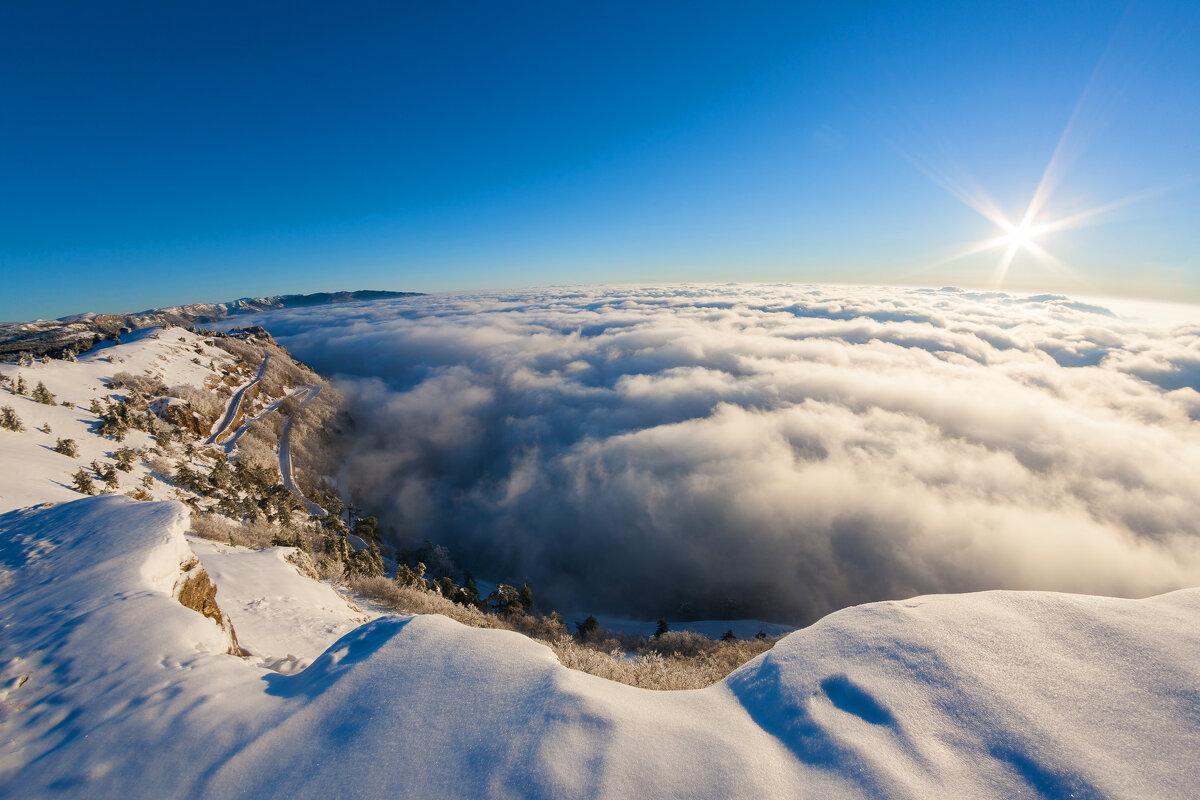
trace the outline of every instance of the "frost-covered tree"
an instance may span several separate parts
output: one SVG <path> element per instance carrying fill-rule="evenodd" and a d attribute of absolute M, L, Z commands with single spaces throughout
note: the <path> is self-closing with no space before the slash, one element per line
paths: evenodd
<path fill-rule="evenodd" d="M 377 519 L 373 516 L 355 518 L 351 531 L 355 535 L 367 542 L 377 542 L 379 538 Z"/>
<path fill-rule="evenodd" d="M 27 394 L 27 386 L 23 376 L 18 374 L 12 390 L 14 394 L 23 396 Z"/>
<path fill-rule="evenodd" d="M 490 609 L 496 613 L 503 613 L 522 608 L 520 593 L 515 587 L 501 583 L 487 598 L 487 603 Z"/>
<path fill-rule="evenodd" d="M 95 491 L 92 479 L 84 469 L 80 468 L 72 477 L 72 481 L 77 491 L 86 495 L 94 495 Z"/>
<path fill-rule="evenodd" d="M 119 488 L 119 480 L 117 472 L 113 465 L 106 465 L 101 472 L 101 476 L 108 488 L 116 490 L 115 489 Z"/>
<path fill-rule="evenodd" d="M 233 479 L 233 472 L 229 467 L 227 462 L 223 457 L 219 457 L 210 472 L 208 479 L 211 486 L 218 489 L 224 489 L 228 487 Z"/>
<path fill-rule="evenodd" d="M 78 448 L 75 440 L 68 438 L 58 438 L 55 446 L 54 451 L 69 457 L 75 458 L 78 457 Z"/>
<path fill-rule="evenodd" d="M 131 471 L 133 464 L 133 460 L 136 455 L 136 451 L 126 446 L 121 446 L 114 454 L 116 468 L 124 472 Z"/>
<path fill-rule="evenodd" d="M 418 562 L 415 569 L 411 568 L 404 564 L 400 564 L 397 569 L 395 580 L 403 586 L 424 588 L 425 584 L 424 576 L 426 567 L 424 563 Z"/>
<path fill-rule="evenodd" d="M 56 404 L 54 395 L 46 388 L 43 382 L 39 381 L 32 392 L 31 396 L 36 402 L 52 406 Z"/>
<path fill-rule="evenodd" d="M 11 406 L 4 406 L 0 411 L 0 428 L 16 432 L 24 431 L 24 427 L 19 418 Z"/>

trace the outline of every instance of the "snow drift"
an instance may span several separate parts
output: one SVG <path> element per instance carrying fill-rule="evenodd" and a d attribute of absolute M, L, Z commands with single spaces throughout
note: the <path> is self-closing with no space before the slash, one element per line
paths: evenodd
<path fill-rule="evenodd" d="M 1144 596 L 1200 583 L 1200 392 L 1200 327 L 1146 321 L 1059 296 L 839 287 L 726 286 L 531 291 L 508 294 L 459 294 L 279 312 L 254 318 L 317 370 L 339 374 L 360 423 L 357 447 L 343 474 L 360 499 L 392 523 L 402 544 L 430 539 L 450 545 L 461 566 L 497 580 L 528 581 L 548 607 L 599 613 L 809 621 L 849 604 L 935 592 L 1012 588 Z"/>
<path fill-rule="evenodd" d="M 1200 790 L 1193 763 L 1200 739 L 1200 589 L 1139 601 L 1050 594 L 999 592 L 882 603 L 844 610 L 782 640 L 774 649 L 707 690 L 652 693 L 564 669 L 547 648 L 513 633 L 465 628 L 443 617 L 384 617 L 350 631 L 298 675 L 280 675 L 219 651 L 224 643 L 214 622 L 178 604 L 170 593 L 171 578 L 191 555 L 186 538 L 186 508 L 176 503 L 141 503 L 109 496 L 0 515 L 3 694 L 0 698 L 0 794 L 15 797 L 326 797 L 332 789 L 342 797 L 738 797 L 1191 798 Z"/>

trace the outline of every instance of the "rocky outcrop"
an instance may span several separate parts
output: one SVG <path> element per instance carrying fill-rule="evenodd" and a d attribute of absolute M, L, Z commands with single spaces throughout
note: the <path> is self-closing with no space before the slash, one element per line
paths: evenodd
<path fill-rule="evenodd" d="M 228 653 L 239 656 L 247 655 L 240 646 L 231 620 L 220 608 L 216 600 L 217 588 L 197 558 L 193 556 L 181 565 L 182 575 L 175 586 L 173 594 L 182 605 L 211 619 L 227 634 L 229 641 Z"/>
<path fill-rule="evenodd" d="M 169 424 L 188 430 L 194 437 L 203 438 L 209 434 L 207 428 L 211 426 L 211 420 L 207 425 L 191 407 L 188 403 L 177 398 L 171 397 L 162 397 L 154 401 L 151 405 L 151 410 L 160 418 Z"/>

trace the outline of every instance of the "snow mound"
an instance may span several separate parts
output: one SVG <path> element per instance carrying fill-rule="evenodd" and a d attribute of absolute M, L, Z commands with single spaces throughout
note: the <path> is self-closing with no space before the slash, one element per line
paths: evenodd
<path fill-rule="evenodd" d="M 175 503 L 134 503 L 115 496 L 0 515 L 0 555 L 8 580 L 0 589 L 0 660 L 5 688 L 0 706 L 0 795 L 27 797 L 318 797 L 334 792 L 344 797 L 960 797 L 1195 798 L 1200 792 L 1194 761 L 1200 741 L 1200 589 L 1139 601 L 1013 591 L 927 598 L 849 608 L 795 634 L 716 685 L 699 691 L 653 693 L 562 668 L 548 648 L 512 632 L 466 628 L 442 617 L 383 617 L 345 633 L 300 673 L 286 676 L 221 652 L 221 632 L 212 621 L 178 604 L 168 591 L 172 570 L 189 557 L 185 508 Z M 203 552 L 204 565 L 227 586 L 283 574 L 285 550 L 246 554 Z"/>
<path fill-rule="evenodd" d="M 230 616 L 243 650 L 262 665 L 280 672 L 296 672 L 307 666 L 339 638 L 372 617 L 349 603 L 329 585 L 302 574 L 296 562 L 298 550 L 288 547 L 275 547 L 258 551 L 191 537 L 190 546 L 218 587 L 221 608 Z"/>

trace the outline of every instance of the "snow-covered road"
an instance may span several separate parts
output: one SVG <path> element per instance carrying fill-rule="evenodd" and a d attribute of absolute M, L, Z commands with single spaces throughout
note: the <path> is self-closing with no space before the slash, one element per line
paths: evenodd
<path fill-rule="evenodd" d="M 290 435 L 293 422 L 293 418 L 289 416 L 286 421 L 280 436 L 278 453 L 279 461 L 279 469 L 283 484 L 303 503 L 310 514 L 324 517 L 327 512 L 318 505 L 305 497 L 295 482 L 293 472 Z M 291 396 L 299 399 L 299 407 L 306 405 L 314 399 L 321 391 L 321 387 L 316 385 L 310 385 L 297 390 Z"/>
<path fill-rule="evenodd" d="M 267 367 L 270 358 L 269 354 L 264 356 L 263 360 L 254 378 L 243 385 L 232 395 L 223 418 L 205 444 L 219 444 L 228 434 L 240 415 L 242 404 L 247 392 L 261 381 Z"/>

